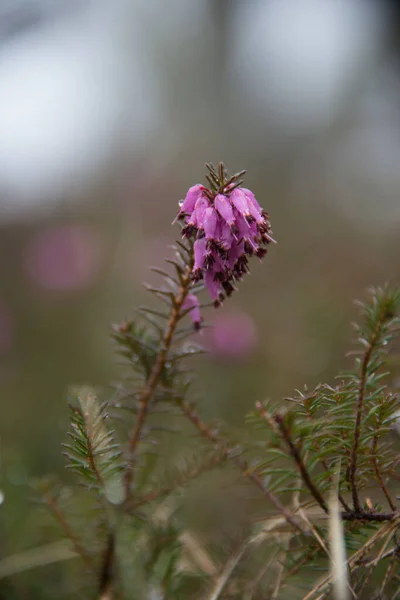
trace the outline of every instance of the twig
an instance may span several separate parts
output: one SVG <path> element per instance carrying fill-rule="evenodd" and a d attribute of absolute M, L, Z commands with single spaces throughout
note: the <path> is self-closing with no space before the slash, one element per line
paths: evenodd
<path fill-rule="evenodd" d="M 189 559 L 207 575 L 211 577 L 217 576 L 218 568 L 214 561 L 211 558 L 209 554 L 204 547 L 194 535 L 191 531 L 186 530 L 179 536 L 179 540 L 182 544 Z"/>
<path fill-rule="evenodd" d="M 289 429 L 285 426 L 283 418 L 279 415 L 275 415 L 274 417 L 270 417 L 260 403 L 256 403 L 256 408 L 262 418 L 276 430 L 277 430 L 288 447 L 289 451 L 297 466 L 304 483 L 316 501 L 327 514 L 328 512 L 328 507 L 323 497 L 312 481 L 307 468 L 301 456 L 290 435 Z"/>
<path fill-rule="evenodd" d="M 241 559 L 248 545 L 248 542 L 245 542 L 228 560 L 222 570 L 221 574 L 217 578 L 214 586 L 209 596 L 207 596 L 207 600 L 218 600 L 223 590 L 232 574 L 235 568 Z"/>
<path fill-rule="evenodd" d="M 112 589 L 114 576 L 115 562 L 115 536 L 113 532 L 110 532 L 108 537 L 106 549 L 103 557 L 100 575 L 100 581 L 99 588 L 100 600 L 107 599 L 111 600 L 112 596 Z"/>
<path fill-rule="evenodd" d="M 275 552 L 272 552 L 267 562 L 262 567 L 259 572 L 253 580 L 249 583 L 246 591 L 243 600 L 252 600 L 254 597 L 254 593 L 256 592 L 259 585 L 272 565 L 276 558 L 278 554 L 278 550 L 276 548 Z"/>
<path fill-rule="evenodd" d="M 371 577 L 374 570 L 380 562 L 382 560 L 389 554 L 392 554 L 392 552 L 386 553 L 384 552 L 391 541 L 394 534 L 393 535 L 389 535 L 386 540 L 381 549 L 377 557 L 367 563 L 363 561 L 359 561 L 358 567 L 362 566 L 367 568 L 367 574 L 363 581 L 361 586 L 358 590 L 358 594 L 361 595 Z"/>
<path fill-rule="evenodd" d="M 386 586 L 392 578 L 394 570 L 396 566 L 397 558 L 395 554 L 394 554 L 387 568 L 382 584 L 380 591 L 380 595 L 382 598 L 386 587 Z"/>
<path fill-rule="evenodd" d="M 275 584 L 272 591 L 271 596 L 271 600 L 278 600 L 280 590 L 282 586 L 283 582 L 283 578 L 285 570 L 285 565 L 284 561 L 285 555 L 288 550 L 290 539 L 287 544 L 283 549 L 282 553 L 282 560 L 278 560 L 278 572 L 276 578 Z"/>
<path fill-rule="evenodd" d="M 361 433 L 361 421 L 364 407 L 365 393 L 368 366 L 378 338 L 378 334 L 385 316 L 384 310 L 378 320 L 374 331 L 372 335 L 366 351 L 364 354 L 361 366 L 361 371 L 358 392 L 358 397 L 353 443 L 350 458 L 350 468 L 349 477 L 351 485 L 353 504 L 355 511 L 361 511 L 361 506 L 358 493 L 356 477 L 357 471 L 357 463 L 359 442 Z"/>
<path fill-rule="evenodd" d="M 0 561 L 0 580 L 28 570 L 62 561 L 81 557 L 78 553 L 70 548 L 70 539 L 64 539 L 59 541 L 30 549 L 5 558 Z"/>
<path fill-rule="evenodd" d="M 44 498 L 53 514 L 56 519 L 64 531 L 66 535 L 71 542 L 76 553 L 81 556 L 87 566 L 93 569 L 94 565 L 93 566 L 92 560 L 72 529 L 63 513 L 59 507 L 57 503 L 55 498 L 50 494 L 46 494 Z"/>
<path fill-rule="evenodd" d="M 275 507 L 295 529 L 303 533 L 306 533 L 304 526 L 293 516 L 279 500 L 274 493 L 267 489 L 259 475 L 250 469 L 247 463 L 239 457 L 234 454 L 234 448 L 230 446 L 214 432 L 209 427 L 206 423 L 202 421 L 193 407 L 179 399 L 177 402 L 183 413 L 188 419 L 199 431 L 203 436 L 220 449 L 222 453 L 236 465 L 242 472 L 244 476 L 254 483 L 263 494 Z"/>
<path fill-rule="evenodd" d="M 342 512 L 341 514 L 341 518 L 346 521 L 358 521 L 381 522 L 389 522 L 394 520 L 399 514 L 398 512 L 388 513 L 371 513 L 361 510 L 360 511 Z"/>

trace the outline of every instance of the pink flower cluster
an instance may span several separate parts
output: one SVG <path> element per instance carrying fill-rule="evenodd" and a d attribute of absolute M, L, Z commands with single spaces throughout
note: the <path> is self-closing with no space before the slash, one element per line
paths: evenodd
<path fill-rule="evenodd" d="M 261 259 L 266 255 L 265 245 L 275 241 L 270 235 L 271 230 L 268 215 L 262 210 L 251 190 L 231 185 L 226 186 L 221 193 L 214 193 L 202 185 L 198 184 L 190 188 L 185 198 L 180 204 L 180 209 L 177 218 L 184 221 L 182 233 L 186 238 L 195 237 L 194 252 L 193 282 L 197 282 L 203 279 L 216 307 L 236 289 L 234 284 L 249 271 L 248 258 L 254 255 Z"/>

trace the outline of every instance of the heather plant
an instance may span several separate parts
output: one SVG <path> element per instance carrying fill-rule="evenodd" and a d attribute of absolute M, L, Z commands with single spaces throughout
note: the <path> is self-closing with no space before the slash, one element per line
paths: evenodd
<path fill-rule="evenodd" d="M 366 302 L 359 304 L 361 320 L 355 329 L 355 349 L 351 352 L 352 370 L 340 373 L 336 381 L 320 384 L 310 392 L 307 388 L 280 402 L 254 398 L 254 409 L 241 436 L 222 424 L 205 421 L 201 415 L 201 384 L 189 367 L 194 358 L 205 351 L 198 344 L 207 311 L 220 310 L 250 269 L 251 260 L 262 259 L 273 240 L 269 218 L 251 191 L 242 186 L 244 171 L 230 176 L 223 164 L 206 166 L 208 187 L 198 184 L 190 188 L 174 220 L 181 231 L 166 269 L 152 268 L 162 283 L 146 287 L 161 308 L 139 307 L 134 317 L 123 321 L 111 329 L 116 351 L 122 362 L 123 379 L 110 392 L 88 388 L 71 390 L 70 428 L 62 446 L 70 476 L 64 484 L 50 479 L 35 482 L 36 494 L 54 517 L 65 539 L 65 552 L 81 559 L 75 597 L 105 599 L 281 599 L 321 600 L 325 598 L 400 598 L 398 529 L 400 516 L 396 487 L 400 478 L 395 429 L 400 409 L 400 398 L 391 385 L 390 354 L 399 324 L 400 293 L 386 286 L 370 290 Z M 228 480 L 245 488 L 247 515 L 213 533 L 210 522 L 204 529 L 191 527 L 184 507 L 192 485 L 205 485 L 212 496 Z M 222 495 L 227 512 L 231 501 L 229 489 Z M 237 484 L 234 473 L 241 474 Z"/>

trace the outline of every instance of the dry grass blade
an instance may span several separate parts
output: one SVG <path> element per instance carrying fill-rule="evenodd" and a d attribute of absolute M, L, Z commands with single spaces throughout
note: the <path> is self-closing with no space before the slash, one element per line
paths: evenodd
<path fill-rule="evenodd" d="M 329 507 L 329 529 L 330 555 L 331 575 L 333 591 L 333 596 L 334 600 L 349 600 L 349 591 L 348 570 L 346 558 L 345 540 L 342 520 L 340 516 L 340 511 L 336 487 L 335 485 L 328 503 Z"/>
<path fill-rule="evenodd" d="M 360 563 L 360 562 L 373 548 L 379 541 L 387 535 L 391 537 L 400 524 L 400 515 L 395 517 L 392 521 L 386 523 L 373 535 L 370 538 L 362 547 L 353 554 L 347 562 L 350 570 Z M 326 588 L 333 582 L 330 575 L 322 578 L 311 591 L 304 596 L 302 600 L 311 600 L 312 598 L 316 598 L 316 594 L 321 593 L 317 598 L 318 599 L 325 597 Z"/>
<path fill-rule="evenodd" d="M 5 558 L 0 561 L 0 579 L 6 578 L 25 571 L 39 567 L 45 566 L 66 560 L 79 557 L 79 554 L 71 549 L 69 540 L 64 539 L 59 541 L 34 548 Z"/>
<path fill-rule="evenodd" d="M 210 594 L 206 600 L 217 600 L 220 596 L 222 592 L 233 572 L 235 568 L 238 564 L 242 557 L 249 543 L 247 542 L 241 546 L 237 552 L 232 555 L 226 563 L 222 570 L 221 574 L 216 578 L 215 584 Z"/>
<path fill-rule="evenodd" d="M 218 572 L 218 568 L 213 561 L 210 556 L 200 543 L 191 532 L 186 531 L 180 535 L 180 540 L 185 549 L 187 554 L 187 558 L 191 559 L 191 561 L 205 573 L 211 576 L 216 576 Z"/>

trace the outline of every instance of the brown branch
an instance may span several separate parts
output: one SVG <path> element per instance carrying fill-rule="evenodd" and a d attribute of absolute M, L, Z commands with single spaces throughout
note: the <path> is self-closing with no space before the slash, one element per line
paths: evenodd
<path fill-rule="evenodd" d="M 316 501 L 327 514 L 328 512 L 328 507 L 322 495 L 313 482 L 306 466 L 302 458 L 298 449 L 291 438 L 290 433 L 281 416 L 275 415 L 274 420 L 283 439 L 287 445 L 290 453 L 296 464 L 302 479 L 309 491 Z"/>
<path fill-rule="evenodd" d="M 111 531 L 108 536 L 106 549 L 102 560 L 99 588 L 100 600 L 108 598 L 107 599 L 111 600 L 115 566 L 115 536 Z"/>
<path fill-rule="evenodd" d="M 197 428 L 204 438 L 208 439 L 213 444 L 218 447 L 225 456 L 233 462 L 248 479 L 253 482 L 262 493 L 275 507 L 294 528 L 302 533 L 308 533 L 301 521 L 296 519 L 294 515 L 283 505 L 273 492 L 269 491 L 264 484 L 260 476 L 255 472 L 249 468 L 247 462 L 234 454 L 234 448 L 228 444 L 219 436 L 204 422 L 201 419 L 193 407 L 186 403 L 181 401 L 177 401 L 178 405 L 181 409 L 183 413 L 193 425 Z"/>
<path fill-rule="evenodd" d="M 386 315 L 384 311 L 378 320 L 367 349 L 363 357 L 361 368 L 360 381 L 358 389 L 358 400 L 357 404 L 353 443 L 350 459 L 350 468 L 349 475 L 354 509 L 358 512 L 361 510 L 361 505 L 358 493 L 356 477 L 357 471 L 357 463 L 359 442 L 361 433 L 361 421 L 363 413 L 368 365 L 373 351 L 377 342 L 379 331 Z"/>
<path fill-rule="evenodd" d="M 395 511 L 391 513 L 371 513 L 361 510 L 360 511 L 342 512 L 340 517 L 344 520 L 349 521 L 358 521 L 381 522 L 389 522 L 394 520 L 399 517 L 399 512 Z"/>
<path fill-rule="evenodd" d="M 294 460 L 304 483 L 313 497 L 323 510 L 328 514 L 328 507 L 323 497 L 312 481 L 307 468 L 301 456 L 290 435 L 289 429 L 285 426 L 283 418 L 279 415 L 272 417 L 265 410 L 260 403 L 256 403 L 256 408 L 261 416 L 268 424 L 272 425 L 273 429 L 278 432 L 288 447 L 290 454 Z"/>
<path fill-rule="evenodd" d="M 44 495 L 44 499 L 46 502 L 49 508 L 71 542 L 75 551 L 83 560 L 88 567 L 93 570 L 94 568 L 91 557 L 88 554 L 85 548 L 83 547 L 75 533 L 72 529 L 65 516 L 58 505 L 56 499 L 52 494 L 49 493 Z"/>
<path fill-rule="evenodd" d="M 149 405 L 158 384 L 166 363 L 169 350 L 173 340 L 173 336 L 179 319 L 182 306 L 188 293 L 191 282 L 191 278 L 192 264 L 188 264 L 186 268 L 181 280 L 181 285 L 173 301 L 170 315 L 156 360 L 150 374 L 144 387 L 138 395 L 139 399 L 139 408 L 136 421 L 130 435 L 128 449 L 128 457 L 124 483 L 125 487 L 125 497 L 126 501 L 129 499 L 131 491 L 131 485 L 134 473 L 134 455 L 142 434 L 143 429 L 149 409 Z"/>

